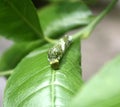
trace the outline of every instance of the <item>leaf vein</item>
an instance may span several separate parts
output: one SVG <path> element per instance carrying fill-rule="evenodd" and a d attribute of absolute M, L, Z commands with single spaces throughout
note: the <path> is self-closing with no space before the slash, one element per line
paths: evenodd
<path fill-rule="evenodd" d="M 19 15 L 19 18 L 20 16 L 22 20 L 35 32 L 38 36 L 39 37 L 42 35 L 36 27 L 26 19 L 26 17 L 22 15 L 16 7 L 8 0 L 6 0 L 6 1 L 11 8 Z"/>

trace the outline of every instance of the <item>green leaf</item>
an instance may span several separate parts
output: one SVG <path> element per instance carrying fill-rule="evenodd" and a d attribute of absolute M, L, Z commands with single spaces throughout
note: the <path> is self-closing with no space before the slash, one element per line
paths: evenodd
<path fill-rule="evenodd" d="M 89 81 L 82 89 L 74 99 L 73 102 L 73 106 L 71 107 L 120 107 L 120 56 L 119 56 L 112 61 L 103 67 L 100 72 Z"/>
<path fill-rule="evenodd" d="M 3 54 L 0 58 L 0 71 L 4 71 L 12 69 L 16 67 L 16 66 L 21 60 L 23 58 L 30 52 L 34 49 L 38 47 L 42 44 L 42 41 L 33 41 L 35 42 L 30 42 L 16 43 L 3 53 Z"/>
<path fill-rule="evenodd" d="M 51 68 L 47 58 L 47 52 L 50 45 L 47 45 L 38 49 L 30 54 L 24 59 L 22 61 L 17 67 L 15 71 L 8 81 L 5 93 L 4 100 L 4 107 L 59 107 L 68 107 L 70 100 L 81 86 L 83 82 L 81 77 L 80 60 L 80 48 L 79 43 L 73 43 L 62 59 L 60 65 L 60 69 L 58 70 L 54 70 Z"/>
<path fill-rule="evenodd" d="M 38 19 L 35 8 L 34 7 L 31 1 L 32 0 L 19 0 L 21 1 L 15 0 L 0 0 L 0 35 L 4 36 L 11 39 L 19 41 L 32 41 L 38 39 L 42 37 L 42 31 L 40 27 Z"/>
<path fill-rule="evenodd" d="M 93 16 L 91 12 L 86 5 L 82 2 L 72 2 L 74 3 L 66 2 L 62 2 L 57 4 L 53 4 L 45 7 L 41 10 L 38 11 L 39 19 L 41 23 L 42 28 L 45 36 L 54 37 L 54 38 L 58 37 L 57 38 L 61 35 L 74 28 L 75 28 L 89 24 L 91 21 L 92 19 L 93 21 Z"/>

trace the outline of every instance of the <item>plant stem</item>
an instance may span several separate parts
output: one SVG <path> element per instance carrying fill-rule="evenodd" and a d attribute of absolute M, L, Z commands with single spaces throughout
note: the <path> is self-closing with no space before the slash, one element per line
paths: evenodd
<path fill-rule="evenodd" d="M 45 36 L 44 38 L 46 42 L 47 41 L 49 43 L 54 44 L 58 41 L 57 40 L 49 38 L 50 37 Z"/>
<path fill-rule="evenodd" d="M 4 71 L 0 72 L 0 76 L 2 76 L 11 75 L 13 72 L 13 70 L 8 70 L 10 71 Z"/>
<path fill-rule="evenodd" d="M 79 38 L 85 39 L 83 38 L 88 38 L 91 33 L 97 25 L 105 16 L 105 15 L 109 13 L 115 5 L 118 0 L 112 0 L 110 4 L 102 11 L 104 12 L 99 13 L 101 14 L 97 16 L 88 26 L 79 32 L 74 35 L 73 34 L 73 39 L 75 39 L 75 40 Z"/>

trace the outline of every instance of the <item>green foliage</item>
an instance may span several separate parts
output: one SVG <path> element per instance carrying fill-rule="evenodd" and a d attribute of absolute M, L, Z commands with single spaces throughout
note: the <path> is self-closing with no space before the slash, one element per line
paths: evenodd
<path fill-rule="evenodd" d="M 84 3 L 78 2 L 80 3 L 76 3 L 72 4 L 73 3 L 68 3 L 62 4 L 62 10 L 61 8 L 61 4 L 51 5 L 44 8 L 40 11 L 38 11 L 38 12 L 42 27 L 44 31 L 45 35 L 54 37 L 56 36 L 60 37 L 61 35 L 59 34 L 62 34 L 75 27 L 86 25 L 91 21 L 92 14 L 91 12 Z M 3 27 L 4 26 L 0 25 L 1 26 L 0 30 L 4 29 L 4 32 L 10 34 L 10 38 L 12 37 L 13 39 L 22 41 L 26 40 L 25 41 L 29 40 L 25 37 L 27 37 L 27 32 L 24 33 L 25 29 L 28 29 L 30 26 L 21 25 L 20 23 L 16 26 L 14 26 L 18 21 L 22 21 L 24 24 L 22 17 L 19 16 L 9 5 L 5 5 L 7 3 L 5 2 L 10 2 L 10 4 L 12 4 L 16 6 L 16 10 L 18 7 L 18 5 L 20 5 L 22 10 L 19 10 L 22 15 L 31 23 L 32 22 L 34 22 L 34 25 L 36 29 L 38 24 L 37 19 L 37 17 L 35 20 L 36 15 L 35 10 L 34 12 L 34 8 L 31 4 L 29 0 L 28 1 L 24 1 L 29 3 L 26 4 L 31 5 L 24 9 L 26 9 L 26 12 L 32 12 L 27 10 L 27 9 L 31 8 L 32 9 L 33 7 L 33 13 L 34 14 L 29 14 L 30 16 L 25 16 L 27 15 L 27 14 L 23 12 L 23 8 L 20 4 L 20 3 L 11 1 L 1 2 L 1 8 L 6 8 L 8 6 L 10 7 L 6 10 L 4 11 L 0 10 L 2 11 L 0 20 L 1 23 L 0 24 L 8 24 L 13 26 L 13 28 L 11 26 Z M 0 71 L 7 70 L 14 68 L 19 62 L 31 49 L 29 51 L 28 48 L 21 48 L 24 47 L 29 47 L 27 43 L 17 43 L 17 47 L 15 43 L 15 46 L 14 46 L 6 52 L 5 51 L 5 56 L 4 53 L 0 61 Z M 8 18 L 6 15 L 11 15 L 12 12 L 13 13 L 11 17 Z M 48 18 L 46 13 L 50 13 L 50 18 L 49 16 Z M 34 39 L 29 36 L 31 35 L 28 35 L 29 39 L 34 40 Z M 53 23 L 55 27 L 51 27 L 51 24 Z M 20 17 L 16 20 L 14 20 L 15 17 Z M 5 23 L 4 19 L 5 20 L 6 20 L 10 23 Z M 32 30 L 30 28 L 29 32 L 30 34 Z M 21 1 L 21 4 L 23 4 L 24 0 L 23 2 Z M 37 25 L 36 23 L 36 26 L 34 21 L 36 21 Z M 50 29 L 50 33 L 48 30 L 46 29 Z M 33 49 L 37 48 L 33 46 Z M 74 19 L 75 21 L 73 22 L 72 20 Z M 33 36 L 37 39 L 35 35 Z M 20 28 L 17 28 L 18 25 Z M 19 33 L 19 31 L 22 33 L 22 34 Z M 3 13 L 5 14 L 2 15 L 2 12 Z M 12 32 L 11 34 L 11 30 L 12 28 Z M 22 28 L 24 29 L 19 29 Z M 2 34 L 1 31 L 0 33 Z M 13 35 L 15 34 L 16 36 Z M 3 35 L 6 36 L 8 35 Z M 8 13 L 6 13 L 7 11 Z M 9 12 L 10 14 L 8 14 Z M 20 36 L 18 35 L 20 34 Z M 11 61 L 12 59 L 12 63 Z M 29 21 L 30 20 L 32 21 Z M 17 29 L 19 30 L 16 30 Z M 31 46 L 32 48 L 32 45 Z"/>
<path fill-rule="evenodd" d="M 81 77 L 81 71 L 79 63 L 80 63 L 80 49 L 79 42 L 75 43 L 73 43 L 61 61 L 60 68 L 59 70 L 55 70 L 51 69 L 50 65 L 47 59 L 47 52 L 50 45 L 44 46 L 34 51 L 21 61 L 22 62 L 18 65 L 10 79 L 9 79 L 5 93 L 4 106 L 5 107 L 45 107 L 49 106 L 53 107 L 57 106 L 64 107 L 68 107 L 70 99 L 73 97 L 78 90 L 82 84 L 83 83 Z M 75 65 L 73 64 L 76 63 Z"/>
<path fill-rule="evenodd" d="M 101 1 L 95 0 L 84 0 L 85 3 L 89 5 L 95 5 Z"/>
<path fill-rule="evenodd" d="M 90 23 L 93 19 L 93 15 L 92 13 L 86 5 L 82 2 L 77 2 L 73 3 L 69 2 L 70 3 L 66 2 L 65 3 L 61 2 L 62 3 L 54 4 L 50 5 L 45 7 L 41 10 L 38 11 L 38 15 L 40 20 L 43 31 L 45 36 L 54 37 L 54 38 L 58 38 L 63 34 L 70 30 L 78 27 L 82 27 Z"/>
<path fill-rule="evenodd" d="M 120 107 L 120 56 L 117 57 L 113 60 L 107 64 L 101 69 L 99 73 L 94 76 L 87 84 L 83 86 L 81 90 L 75 98 L 73 102 L 74 102 L 73 106 L 71 107 Z"/>
<path fill-rule="evenodd" d="M 28 42 L 16 43 L 12 45 L 14 46 L 11 46 L 8 50 L 4 52 L 2 56 L 0 58 L 0 71 L 4 71 L 12 69 L 14 69 L 16 66 L 21 60 L 23 58 L 30 52 L 34 49 L 38 47 L 42 44 L 42 41 L 36 41 L 32 42 Z"/>
<path fill-rule="evenodd" d="M 90 10 L 83 1 L 75 2 L 77 0 L 69 0 L 69 2 L 64 2 L 54 3 L 45 7 L 40 10 L 36 11 L 31 1 L 29 0 L 21 0 L 20 2 L 17 0 L 0 0 L 0 34 L 10 39 L 15 40 L 14 45 L 10 48 L 1 56 L 0 63 L 0 70 L 10 70 L 6 72 L 0 72 L 0 75 L 7 74 L 12 74 L 8 80 L 7 85 L 5 92 L 4 99 L 4 107 L 59 107 L 70 107 L 68 106 L 77 107 L 120 107 L 120 89 L 119 85 L 120 79 L 119 80 L 120 61 L 120 57 L 114 60 L 103 68 L 94 78 L 84 85 L 82 80 L 81 59 L 80 37 L 83 36 L 88 37 L 98 23 L 113 7 L 118 0 L 113 0 L 107 8 L 99 15 L 95 18 Z M 50 65 L 47 58 L 48 50 L 52 45 L 53 41 L 57 41 L 48 37 L 56 38 L 60 38 L 64 34 L 69 31 L 77 27 L 84 28 L 73 36 L 73 43 L 69 48 L 60 61 L 59 68 L 58 70 L 53 70 Z M 15 69 L 11 71 L 10 69 Z"/>
<path fill-rule="evenodd" d="M 38 19 L 35 8 L 34 7 L 31 1 L 32 0 L 20 0 L 20 2 L 17 0 L 0 0 L 0 35 L 4 36 L 11 39 L 19 41 L 32 41 L 37 39 L 42 38 L 42 31 L 40 27 Z"/>

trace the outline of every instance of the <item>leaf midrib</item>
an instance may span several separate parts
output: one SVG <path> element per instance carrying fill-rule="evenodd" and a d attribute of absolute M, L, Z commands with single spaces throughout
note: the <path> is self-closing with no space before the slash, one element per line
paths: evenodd
<path fill-rule="evenodd" d="M 56 74 L 54 70 L 52 70 L 51 73 L 52 73 L 51 80 L 51 92 L 52 92 L 51 96 L 52 104 L 51 102 L 52 106 L 50 107 L 55 107 L 55 85 L 54 87 L 55 83 L 54 85 L 55 79 L 55 74 Z"/>
<path fill-rule="evenodd" d="M 38 36 L 38 37 L 42 36 L 42 35 L 36 27 L 26 19 L 26 17 L 20 13 L 18 9 L 8 0 L 6 0 L 6 1 L 11 8 L 17 13 L 19 17 L 21 17 L 22 20 L 35 32 Z"/>

